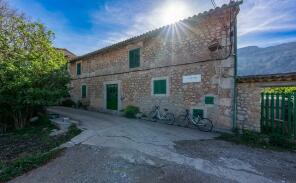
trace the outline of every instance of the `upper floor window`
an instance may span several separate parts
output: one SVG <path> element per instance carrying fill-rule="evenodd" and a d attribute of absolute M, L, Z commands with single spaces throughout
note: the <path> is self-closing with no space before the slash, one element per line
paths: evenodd
<path fill-rule="evenodd" d="M 77 63 L 76 66 L 76 74 L 79 75 L 81 74 L 81 63 Z"/>
<path fill-rule="evenodd" d="M 136 49 L 130 50 L 129 53 L 129 68 L 135 68 L 140 66 L 140 48 L 138 48 Z"/>

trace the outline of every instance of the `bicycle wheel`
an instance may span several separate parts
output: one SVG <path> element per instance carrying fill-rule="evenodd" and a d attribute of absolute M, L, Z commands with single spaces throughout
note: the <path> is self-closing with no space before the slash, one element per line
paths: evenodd
<path fill-rule="evenodd" d="M 167 113 L 166 116 L 166 120 L 170 122 L 170 124 L 173 124 L 175 122 L 175 118 L 173 113 Z"/>
<path fill-rule="evenodd" d="M 151 111 L 148 115 L 148 119 L 154 122 L 158 121 L 157 120 L 155 113 L 155 111 Z"/>
<path fill-rule="evenodd" d="M 179 126 L 186 127 L 184 126 L 188 126 L 188 121 L 186 117 L 186 115 L 182 115 L 178 116 L 176 124 Z"/>
<path fill-rule="evenodd" d="M 212 121 L 210 119 L 206 118 L 202 118 L 197 124 L 195 124 L 200 131 L 208 132 L 212 131 L 213 127 Z"/>

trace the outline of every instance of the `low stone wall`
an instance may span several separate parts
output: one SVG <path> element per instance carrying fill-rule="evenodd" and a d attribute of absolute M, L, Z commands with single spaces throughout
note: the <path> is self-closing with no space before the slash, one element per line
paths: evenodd
<path fill-rule="evenodd" d="M 261 106 L 261 92 L 265 89 L 263 88 L 271 87 L 294 86 L 296 86 L 296 73 L 287 73 L 285 74 L 261 75 L 254 76 L 250 76 L 238 77 L 237 94 L 237 122 L 238 128 L 248 129 L 258 131 L 260 131 Z"/>
<path fill-rule="evenodd" d="M 260 125 L 261 97 L 260 93 L 262 92 L 263 88 L 259 86 L 258 87 L 258 83 L 238 83 L 238 87 L 237 108 L 237 122 L 238 128 L 243 129 L 249 129 L 257 131 L 261 130 L 260 129 Z"/>

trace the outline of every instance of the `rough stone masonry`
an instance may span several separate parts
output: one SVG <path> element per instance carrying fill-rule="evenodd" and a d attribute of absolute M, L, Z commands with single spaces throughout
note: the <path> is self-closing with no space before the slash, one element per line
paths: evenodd
<path fill-rule="evenodd" d="M 117 113 L 128 105 L 138 106 L 142 112 L 148 114 L 155 105 L 160 105 L 161 109 L 166 108 L 177 116 L 185 111 L 185 109 L 197 110 L 213 121 L 215 127 L 228 129 L 232 127 L 232 118 L 234 82 L 234 48 L 236 17 L 239 11 L 239 3 L 232 2 L 219 8 L 205 12 L 181 21 L 177 23 L 159 28 L 141 35 L 96 51 L 72 59 L 69 63 L 69 69 L 72 77 L 71 86 L 71 96 L 74 101 L 83 103 L 89 105 L 89 109 L 100 111 Z M 113 84 L 117 87 L 114 95 L 109 93 L 108 87 Z M 136 60 L 131 55 L 133 50 L 138 50 L 138 56 Z M 112 104 L 108 104 L 113 95 L 116 99 Z M 107 107 L 114 104 L 116 106 L 115 110 L 111 110 Z M 136 61 L 136 64 L 131 66 L 131 61 Z M 160 81 L 158 85 L 156 81 Z"/>

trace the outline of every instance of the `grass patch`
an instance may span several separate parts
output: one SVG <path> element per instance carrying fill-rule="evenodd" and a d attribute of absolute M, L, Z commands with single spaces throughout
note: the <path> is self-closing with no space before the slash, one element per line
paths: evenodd
<path fill-rule="evenodd" d="M 39 120 L 20 130 L 15 131 L 11 133 L 0 136 L 0 182 L 8 181 L 15 177 L 27 172 L 48 162 L 50 159 L 54 158 L 59 154 L 60 150 L 51 150 L 68 141 L 80 133 L 81 133 L 81 130 L 77 128 L 74 124 L 70 126 L 67 133 L 57 136 L 53 137 L 49 136 L 52 130 L 56 128 L 50 121 L 47 116 L 41 116 Z"/>
<path fill-rule="evenodd" d="M 288 138 L 282 135 L 278 134 L 266 134 L 255 132 L 254 132 L 247 130 L 243 130 L 242 133 L 235 132 L 234 134 L 224 133 L 222 133 L 219 137 L 215 138 L 218 139 L 233 142 L 237 144 L 242 144 L 254 147 L 266 149 L 270 149 L 280 151 L 296 151 L 296 143 Z"/>
<path fill-rule="evenodd" d="M 1 168 L 0 178 L 0 182 L 3 182 L 8 181 L 15 177 L 19 176 L 27 172 L 44 164 L 45 164 L 59 155 L 62 151 L 61 149 L 56 149 L 58 150 L 55 150 L 43 153 L 38 153 L 34 155 L 29 156 L 22 158 L 20 158 L 14 161 L 8 165 Z"/>

